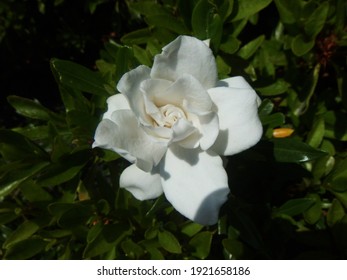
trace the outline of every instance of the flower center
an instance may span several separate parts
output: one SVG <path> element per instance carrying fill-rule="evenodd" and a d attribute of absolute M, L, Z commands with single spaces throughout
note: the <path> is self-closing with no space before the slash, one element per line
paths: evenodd
<path fill-rule="evenodd" d="M 183 110 L 178 107 L 175 106 L 170 104 L 169 104 L 159 107 L 159 110 L 161 114 L 161 116 L 160 120 L 156 120 L 156 124 L 159 126 L 162 126 L 170 128 L 176 123 L 178 119 L 185 118 L 186 120 L 186 116 Z"/>

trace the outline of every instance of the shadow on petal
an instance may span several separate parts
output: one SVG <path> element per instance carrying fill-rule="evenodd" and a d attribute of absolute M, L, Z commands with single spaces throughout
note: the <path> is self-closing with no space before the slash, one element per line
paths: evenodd
<path fill-rule="evenodd" d="M 203 225 L 212 225 L 217 224 L 219 215 L 219 211 L 223 204 L 227 201 L 229 192 L 229 188 L 225 188 L 217 190 L 216 191 L 212 193 L 204 199 L 199 207 L 193 220 L 198 223 L 202 224 Z"/>
<path fill-rule="evenodd" d="M 215 142 L 210 149 L 214 151 L 218 154 L 223 156 L 227 148 L 227 146 L 229 139 L 229 133 L 228 129 L 223 129 L 225 130 L 220 130 L 220 131 Z"/>
<path fill-rule="evenodd" d="M 193 149 L 186 149 L 175 145 L 171 145 L 171 150 L 175 156 L 179 159 L 183 160 L 192 166 L 197 165 L 199 161 L 199 152 L 194 153 L 190 153 L 190 157 L 187 157 L 187 155 L 185 152 L 186 150 L 187 154 L 189 150 L 189 152 Z"/>

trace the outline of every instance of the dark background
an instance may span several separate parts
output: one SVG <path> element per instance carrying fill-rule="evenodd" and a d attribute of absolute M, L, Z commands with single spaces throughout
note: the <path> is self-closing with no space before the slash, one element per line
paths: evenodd
<path fill-rule="evenodd" d="M 120 37 L 140 24 L 138 20 L 129 20 L 130 16 L 126 4 L 122 0 L 96 1 L 75 0 L 71 1 L 35 0 L 25 1 L 1 0 L 0 7 L 0 85 L 1 89 L 0 96 L 0 106 L 1 114 L 0 127 L 8 128 L 21 123 L 24 119 L 17 115 L 7 102 L 6 97 L 11 94 L 39 100 L 43 105 L 52 109 L 57 109 L 60 105 L 59 92 L 50 69 L 49 62 L 51 58 L 59 58 L 73 61 L 93 69 L 95 60 L 99 57 L 99 51 L 102 47 L 104 42 L 111 38 L 118 41 Z"/>

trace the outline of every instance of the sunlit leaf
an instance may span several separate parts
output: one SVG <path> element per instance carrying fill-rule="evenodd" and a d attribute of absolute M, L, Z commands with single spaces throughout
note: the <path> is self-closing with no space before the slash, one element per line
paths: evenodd
<path fill-rule="evenodd" d="M 197 234 L 189 241 L 189 245 L 193 247 L 195 249 L 193 250 L 192 255 L 200 259 L 203 259 L 207 258 L 210 252 L 212 239 L 212 233 L 208 231 L 204 231 Z"/>
<path fill-rule="evenodd" d="M 238 54 L 241 58 L 246 59 L 250 58 L 258 49 L 261 45 L 265 38 L 265 37 L 266 36 L 262 35 L 258 37 L 249 42 L 241 48 L 238 52 Z"/>
<path fill-rule="evenodd" d="M 163 230 L 158 232 L 158 239 L 161 246 L 167 251 L 171 253 L 178 254 L 182 253 L 181 252 L 181 246 L 179 242 L 175 236 L 170 232 L 165 230 Z"/>

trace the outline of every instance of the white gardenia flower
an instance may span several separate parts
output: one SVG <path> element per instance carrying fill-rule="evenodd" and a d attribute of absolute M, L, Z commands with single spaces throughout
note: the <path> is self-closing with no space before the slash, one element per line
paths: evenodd
<path fill-rule="evenodd" d="M 203 41 L 187 36 L 180 36 L 162 49 L 162 53 L 155 56 L 153 67 L 141 66 L 124 74 L 117 86 L 120 93 L 110 97 L 107 101 L 108 109 L 97 128 L 93 147 L 99 147 L 115 151 L 133 164 L 124 170 L 120 178 L 120 186 L 128 190 L 139 200 L 154 199 L 163 193 L 176 210 L 191 220 L 204 225 L 211 225 L 217 222 L 220 207 L 226 202 L 229 191 L 227 175 L 221 157 L 238 153 L 256 144 L 262 135 L 262 127 L 257 112 L 259 97 L 247 82 L 241 77 L 234 77 L 218 81 L 216 63 L 211 50 Z"/>

